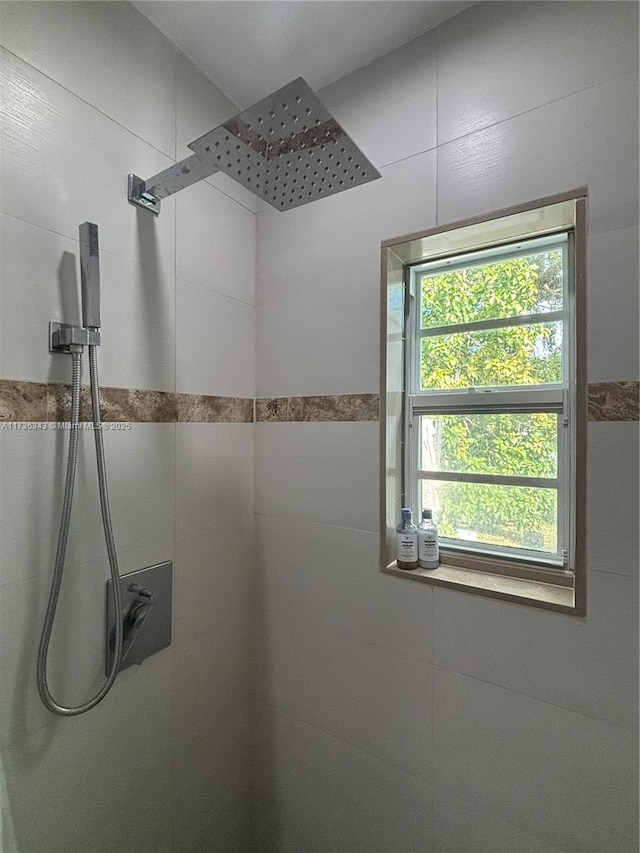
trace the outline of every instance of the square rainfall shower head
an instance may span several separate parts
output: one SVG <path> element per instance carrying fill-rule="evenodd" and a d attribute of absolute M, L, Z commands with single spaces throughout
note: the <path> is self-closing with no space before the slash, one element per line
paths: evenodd
<path fill-rule="evenodd" d="M 216 168 L 230 176 L 280 211 L 285 211 L 326 196 L 334 194 L 382 177 L 357 147 L 302 78 L 297 79 L 187 146 L 202 158 L 212 158 Z"/>

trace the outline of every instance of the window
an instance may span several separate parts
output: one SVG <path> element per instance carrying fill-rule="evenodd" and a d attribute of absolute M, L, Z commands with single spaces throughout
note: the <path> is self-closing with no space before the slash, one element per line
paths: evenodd
<path fill-rule="evenodd" d="M 582 272 L 584 197 L 573 196 L 406 238 L 383 244 L 385 307 L 384 465 L 385 531 L 401 506 L 411 506 L 417 519 L 422 508 L 432 508 L 439 528 L 442 568 L 432 573 L 420 570 L 417 578 L 459 586 L 573 611 L 584 611 L 583 560 L 583 480 L 584 391 Z M 385 533 L 385 568 L 395 569 L 389 557 Z"/>

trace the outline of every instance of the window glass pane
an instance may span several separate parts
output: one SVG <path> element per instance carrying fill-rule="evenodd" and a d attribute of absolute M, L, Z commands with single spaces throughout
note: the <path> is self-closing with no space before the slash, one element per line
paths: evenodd
<path fill-rule="evenodd" d="M 473 387 L 494 387 L 534 385 L 549 383 L 560 383 L 563 377 L 562 364 L 562 321 L 542 324 L 529 324 L 483 331 L 468 332 L 421 338 L 420 390 L 453 389 Z"/>
<path fill-rule="evenodd" d="M 479 542 L 502 547 L 510 547 L 557 554 L 557 493 L 555 489 L 542 489 L 472 483 L 456 483 L 420 480 L 421 507 L 433 509 L 440 536 L 462 540 L 466 542 Z"/>
<path fill-rule="evenodd" d="M 462 323 L 496 319 L 561 310 L 563 301 L 563 254 L 560 248 L 521 257 L 480 264 L 466 268 L 425 275 L 421 280 L 421 328 L 430 328 Z"/>
<path fill-rule="evenodd" d="M 433 415 L 416 418 L 419 435 L 418 468 L 431 471 L 553 478 L 557 478 L 557 417 L 556 413 L 498 414 Z"/>

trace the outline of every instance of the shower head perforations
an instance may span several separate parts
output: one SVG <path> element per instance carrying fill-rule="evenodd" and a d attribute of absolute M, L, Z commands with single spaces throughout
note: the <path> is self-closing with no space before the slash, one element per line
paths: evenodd
<path fill-rule="evenodd" d="M 196 154 L 215 152 L 215 161 L 220 169 L 281 211 L 287 210 L 375 179 L 381 176 L 335 120 L 302 78 L 299 78 L 189 145 Z"/>

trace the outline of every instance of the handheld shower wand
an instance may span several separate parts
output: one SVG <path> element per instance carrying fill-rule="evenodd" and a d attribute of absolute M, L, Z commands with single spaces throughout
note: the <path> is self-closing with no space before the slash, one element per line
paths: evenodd
<path fill-rule="evenodd" d="M 101 324 L 100 319 L 100 288 L 99 265 L 98 228 L 94 223 L 86 222 L 79 226 L 82 310 L 82 324 L 85 329 L 99 329 Z"/>
<path fill-rule="evenodd" d="M 110 515 L 102 427 L 100 416 L 97 347 L 100 342 L 100 294 L 98 229 L 96 224 L 85 222 L 79 228 L 83 328 L 50 322 L 50 351 L 55 352 L 70 353 L 72 357 L 72 403 L 68 458 L 61 521 L 52 584 L 39 646 L 37 668 L 37 687 L 44 705 L 53 713 L 63 716 L 73 716 L 81 714 L 96 706 L 110 690 L 118 673 L 122 657 L 123 627 L 121 618 L 115 621 L 114 649 L 107 678 L 102 688 L 90 699 L 78 706 L 65 706 L 55 700 L 50 691 L 47 681 L 47 657 L 58 601 L 64 566 L 72 506 L 78 452 L 81 373 L 81 357 L 84 346 L 88 345 L 93 422 L 102 520 L 111 574 L 114 613 L 121 613 L 122 608 L 117 557 Z"/>

